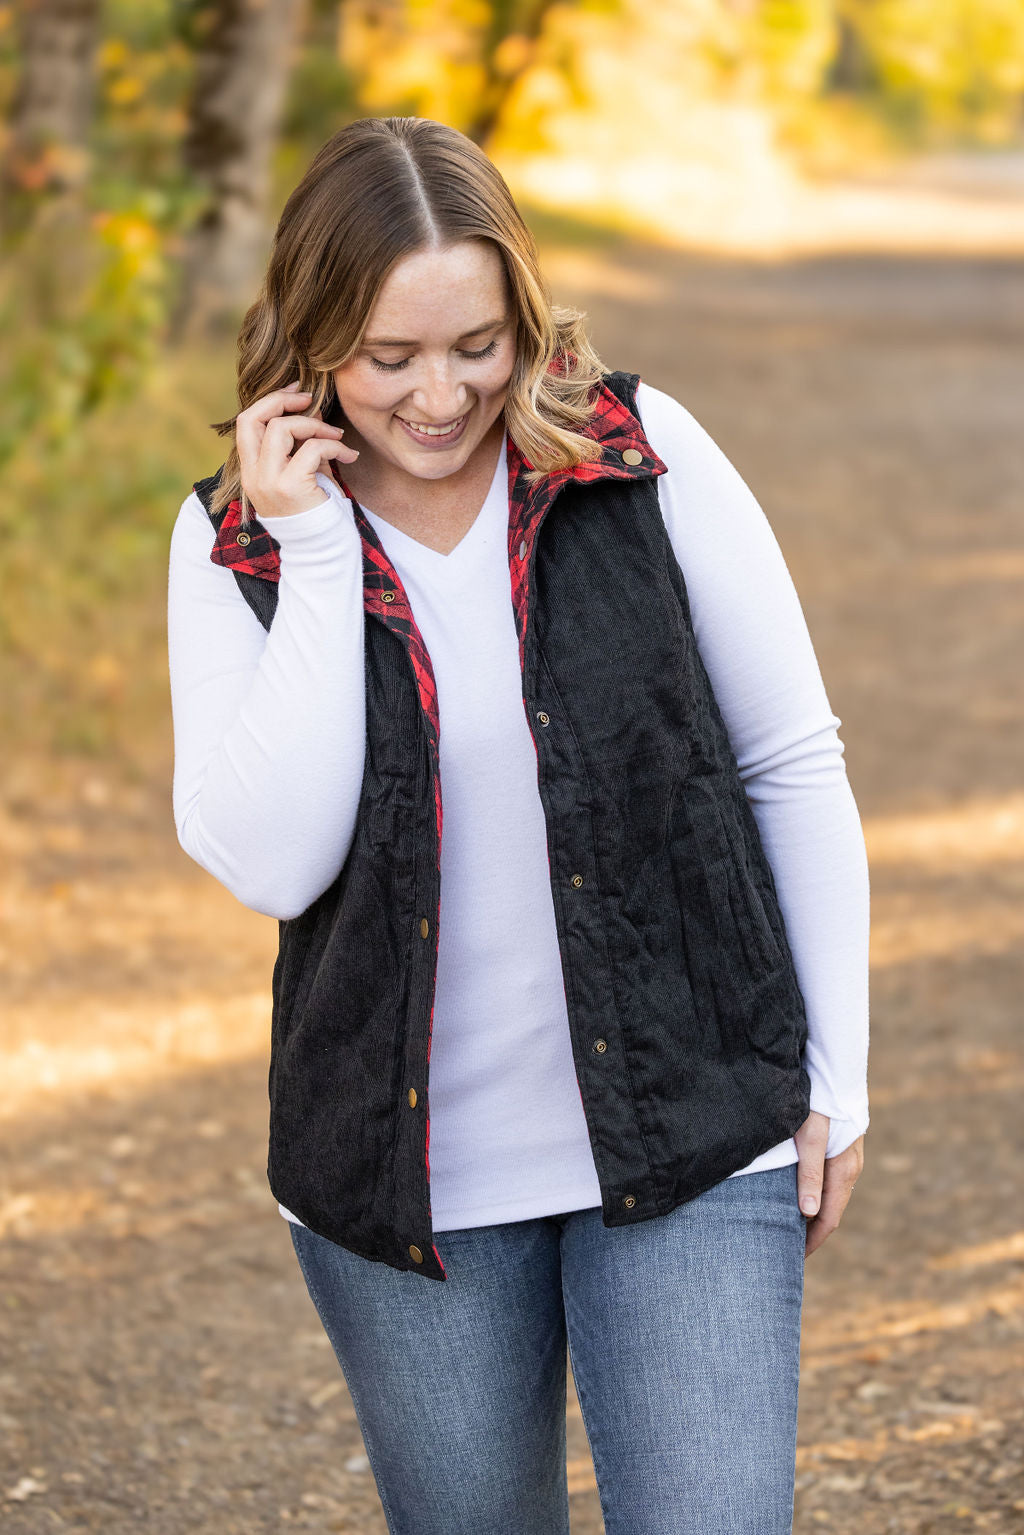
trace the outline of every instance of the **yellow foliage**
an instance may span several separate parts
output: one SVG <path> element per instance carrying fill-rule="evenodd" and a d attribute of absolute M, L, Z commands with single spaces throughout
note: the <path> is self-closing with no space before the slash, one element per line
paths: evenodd
<path fill-rule="evenodd" d="M 815 139 L 818 116 L 838 143 L 846 120 L 841 106 L 826 123 L 834 98 L 825 90 L 840 40 L 839 16 L 853 29 L 866 64 L 862 87 L 856 94 L 891 132 L 918 123 L 972 132 L 987 142 L 1009 141 L 1020 126 L 1020 99 L 1024 89 L 1024 4 L 1019 0 L 690 0 L 588 0 L 554 5 L 546 12 L 542 34 L 535 43 L 515 30 L 520 12 L 509 9 L 509 35 L 493 43 L 493 7 L 484 0 L 349 0 L 340 13 L 339 48 L 342 61 L 357 80 L 360 103 L 369 112 L 403 111 L 438 117 L 459 126 L 475 116 L 488 78 L 509 79 L 514 88 L 503 109 L 501 140 L 519 153 L 543 146 L 560 133 L 544 116 L 549 106 L 568 114 L 598 111 L 607 100 L 624 116 L 623 97 L 634 97 L 640 118 L 661 134 L 700 101 L 730 101 L 757 108 L 791 144 Z M 854 138 L 870 137 L 866 125 L 853 118 Z M 614 85 L 603 59 L 613 60 L 619 72 Z"/>
<path fill-rule="evenodd" d="M 160 234 L 155 225 L 134 211 L 120 213 L 100 212 L 93 216 L 92 225 L 99 231 L 103 243 L 117 258 L 114 266 L 106 275 L 106 281 L 117 287 L 141 277 L 156 277 L 160 269 L 161 251 Z"/>
<path fill-rule="evenodd" d="M 98 51 L 97 60 L 100 70 L 111 71 L 123 68 L 129 57 L 129 49 L 127 43 L 121 38 L 111 37 L 103 41 Z"/>
<path fill-rule="evenodd" d="M 107 99 L 115 106 L 131 105 L 141 98 L 144 88 L 143 82 L 137 76 L 129 75 L 122 75 L 109 83 L 106 88 Z"/>
<path fill-rule="evenodd" d="M 499 44 L 495 51 L 493 63 L 495 71 L 500 75 L 511 76 L 518 72 L 528 60 L 531 47 L 530 40 L 520 34 L 509 34 Z"/>
<path fill-rule="evenodd" d="M 476 108 L 487 77 L 481 44 L 491 18 L 490 6 L 481 0 L 406 0 L 384 5 L 377 0 L 353 0 L 343 8 L 339 32 L 339 51 L 342 62 L 359 80 L 359 101 L 368 112 L 406 111 L 460 125 Z M 507 54 L 509 65 L 515 53 Z"/>

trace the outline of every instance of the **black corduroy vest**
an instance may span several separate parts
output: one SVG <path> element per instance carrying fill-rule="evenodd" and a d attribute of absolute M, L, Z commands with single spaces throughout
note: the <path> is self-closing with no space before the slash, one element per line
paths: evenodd
<path fill-rule="evenodd" d="M 608 1227 L 667 1214 L 794 1133 L 809 1113 L 805 1012 L 772 875 L 723 721 L 695 641 L 684 580 L 661 514 L 655 477 L 666 471 L 636 417 L 636 373 L 606 374 L 587 431 L 601 445 L 600 459 L 526 483 L 528 463 L 508 439 L 510 592 L 519 639 L 523 702 L 534 740 L 572 1050 Z M 438 752 L 440 721 L 430 659 L 396 570 L 359 503 L 352 502 L 364 554 L 366 758 L 353 843 L 338 877 L 302 914 L 279 924 L 279 951 L 273 974 L 268 1179 L 274 1195 L 312 1230 L 364 1257 L 441 1280 L 446 1274 L 433 1240 L 429 1190 L 429 1064 L 441 905 L 440 852 L 443 818 Z M 237 500 L 214 517 L 213 560 L 232 569 L 242 596 L 269 630 L 277 603 L 278 545 L 257 517 L 242 528 Z M 194 488 L 208 510 L 221 470 Z"/>

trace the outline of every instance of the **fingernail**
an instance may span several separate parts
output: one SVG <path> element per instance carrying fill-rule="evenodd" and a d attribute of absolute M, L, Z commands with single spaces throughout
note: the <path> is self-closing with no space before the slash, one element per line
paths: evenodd
<path fill-rule="evenodd" d="M 816 1214 L 818 1207 L 818 1203 L 816 1199 L 813 1195 L 805 1195 L 801 1200 L 801 1208 L 804 1213 L 810 1215 Z"/>

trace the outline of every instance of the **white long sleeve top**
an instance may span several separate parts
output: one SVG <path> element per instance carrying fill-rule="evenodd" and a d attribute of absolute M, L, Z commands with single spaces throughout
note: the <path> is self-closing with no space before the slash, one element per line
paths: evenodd
<path fill-rule="evenodd" d="M 524 712 L 507 561 L 507 462 L 504 442 L 486 499 L 471 529 L 447 556 L 431 549 L 364 508 L 399 573 L 431 659 L 438 693 L 444 830 L 430 1083 L 432 1220 L 437 1230 L 503 1222 L 601 1205 L 600 1191 L 572 1059 L 533 742 Z M 297 916 L 335 879 L 353 838 L 365 751 L 362 550 L 350 503 L 330 475 L 317 475 L 328 500 L 270 524 L 281 549 L 278 606 L 268 633 L 243 600 L 230 570 L 210 561 L 214 528 L 194 491 L 182 503 L 170 544 L 168 635 L 174 742 L 173 812 L 181 847 L 247 906 L 276 919 Z M 831 1118 L 827 1155 L 839 1153 L 867 1128 L 869 882 L 864 840 L 837 730 L 798 597 L 770 523 L 740 474 L 684 405 L 641 380 L 635 401 L 649 443 L 668 468 L 656 483 L 669 539 L 686 581 L 697 644 L 716 695 L 773 874 L 807 1014 L 811 1107 Z M 784 1165 L 798 1159 L 791 1137 L 731 1176 Z"/>

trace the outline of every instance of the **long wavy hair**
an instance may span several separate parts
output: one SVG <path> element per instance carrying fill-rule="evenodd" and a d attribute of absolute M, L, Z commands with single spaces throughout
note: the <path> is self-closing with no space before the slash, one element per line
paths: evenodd
<path fill-rule="evenodd" d="M 381 286 L 397 260 L 420 249 L 471 240 L 490 240 L 504 261 L 516 319 L 516 355 L 504 407 L 506 431 L 529 465 L 528 480 L 601 456 L 595 439 L 579 434 L 594 409 L 596 384 L 609 372 L 587 339 L 583 311 L 552 304 L 534 240 L 501 173 L 472 140 L 444 123 L 417 117 L 369 117 L 350 122 L 323 145 L 283 207 L 260 293 L 245 315 L 238 337 L 237 392 L 240 412 L 261 397 L 295 379 L 312 394 L 309 411 L 319 409 L 325 422 L 345 425 L 332 376 L 359 348 Z M 213 513 L 239 499 L 244 522 L 250 510 L 241 486 L 234 417 L 211 426 L 233 439 L 212 504 Z"/>

